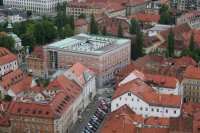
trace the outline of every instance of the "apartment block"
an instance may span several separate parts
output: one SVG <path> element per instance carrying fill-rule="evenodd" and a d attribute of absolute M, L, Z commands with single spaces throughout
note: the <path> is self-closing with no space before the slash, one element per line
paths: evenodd
<path fill-rule="evenodd" d="M 96 82 L 97 86 L 101 87 L 105 84 L 109 82 L 110 80 L 114 79 L 114 74 L 121 69 L 130 63 L 130 40 L 128 39 L 123 39 L 105 36 L 99 36 L 83 34 L 78 34 L 78 35 L 53 43 L 43 47 L 44 51 L 44 65 L 45 73 L 47 77 L 51 75 L 56 71 L 60 69 L 62 69 L 69 68 L 73 63 L 78 62 L 79 62 L 87 67 L 93 71 L 96 75 Z"/>

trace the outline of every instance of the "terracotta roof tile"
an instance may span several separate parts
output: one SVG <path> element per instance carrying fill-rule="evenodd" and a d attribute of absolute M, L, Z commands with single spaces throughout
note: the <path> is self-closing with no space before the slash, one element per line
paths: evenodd
<path fill-rule="evenodd" d="M 104 123 L 102 129 L 101 127 L 100 133 L 136 133 L 136 125 L 135 125 L 131 122 L 135 121 L 138 122 L 142 122 L 145 120 L 140 116 L 136 115 L 126 104 L 115 111 L 109 114 L 108 118 L 107 119 Z"/>
<path fill-rule="evenodd" d="M 191 65 L 192 66 L 196 67 L 198 65 L 197 62 L 196 62 L 190 57 L 186 57 L 184 56 L 180 58 L 175 60 L 175 65 L 184 66 L 184 65 L 187 66 Z"/>
<path fill-rule="evenodd" d="M 18 94 L 24 91 L 25 90 L 29 90 L 31 88 L 32 82 L 32 77 L 24 77 L 23 79 L 14 85 L 10 88 L 12 91 L 13 92 L 17 95 Z"/>
<path fill-rule="evenodd" d="M 39 46 L 36 46 L 33 51 L 28 57 L 29 58 L 36 58 L 43 59 L 44 57 L 43 51 L 43 47 Z"/>
<path fill-rule="evenodd" d="M 62 90 L 68 95 L 74 97 L 79 96 L 82 91 L 82 90 L 78 84 L 73 80 L 71 80 L 67 78 L 63 75 L 61 75 L 55 79 L 45 88 L 43 89 L 50 90 Z"/>
<path fill-rule="evenodd" d="M 132 93 L 137 95 L 138 93 L 143 92 L 151 92 L 149 93 L 155 92 L 155 90 L 139 79 L 134 79 L 136 80 L 133 80 L 127 83 L 120 85 L 112 97 L 112 99 L 114 99 L 128 92 L 132 92 Z"/>
<path fill-rule="evenodd" d="M 174 77 L 167 76 L 161 75 L 149 74 L 145 73 L 144 76 L 145 74 L 145 81 L 149 81 L 159 86 L 165 87 L 167 88 L 171 88 L 175 89 L 178 84 L 179 81 Z"/>
<path fill-rule="evenodd" d="M 139 133 L 169 133 L 169 128 L 140 128 L 139 131 Z"/>
<path fill-rule="evenodd" d="M 142 22 L 159 22 L 160 18 L 160 15 L 156 14 L 137 14 L 127 17 L 130 19 L 134 18 L 139 21 Z"/>
<path fill-rule="evenodd" d="M 200 68 L 189 66 L 188 66 L 183 76 L 184 76 L 184 78 L 198 79 L 200 79 Z"/>
<path fill-rule="evenodd" d="M 23 79 L 24 75 L 22 71 L 19 69 L 13 71 L 9 73 L 8 73 L 2 77 L 2 81 L 0 82 L 0 86 L 1 86 L 6 89 L 7 89 L 14 85 L 18 82 Z"/>
<path fill-rule="evenodd" d="M 2 47 L 0 47 L 0 65 L 2 65 L 16 60 L 18 58 L 8 50 L 6 48 Z"/>
<path fill-rule="evenodd" d="M 94 76 L 94 72 L 93 71 L 88 69 L 85 65 L 80 64 L 79 62 L 76 62 L 69 70 L 79 79 L 82 84 L 85 84 L 86 83 L 88 79 L 87 80 L 84 74 L 88 73 L 91 77 Z"/>
<path fill-rule="evenodd" d="M 151 117 L 147 117 L 149 118 L 145 119 L 145 124 L 148 125 L 154 125 L 165 126 L 169 126 L 169 118 L 165 118 Z"/>
<path fill-rule="evenodd" d="M 74 21 L 74 25 L 77 26 L 87 25 L 88 23 L 88 21 L 84 19 L 80 18 L 82 19 L 77 19 Z"/>

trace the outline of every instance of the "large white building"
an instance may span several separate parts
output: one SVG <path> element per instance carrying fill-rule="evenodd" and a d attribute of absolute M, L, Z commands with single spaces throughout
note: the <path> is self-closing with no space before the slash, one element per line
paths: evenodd
<path fill-rule="evenodd" d="M 64 2 L 68 2 L 72 0 L 3 0 L 3 2 L 4 6 L 13 8 L 14 9 L 25 11 L 30 10 L 34 12 L 40 13 L 43 14 L 55 12 L 56 8 L 58 3 L 62 4 Z"/>
<path fill-rule="evenodd" d="M 43 47 L 44 49 L 44 66 L 46 77 L 53 74 L 55 71 L 64 69 L 69 68 L 69 67 L 72 63 L 79 62 L 84 65 L 90 69 L 95 72 L 96 78 L 96 85 L 101 88 L 104 84 L 109 83 L 110 80 L 114 79 L 114 75 L 117 71 L 121 69 L 130 63 L 130 58 L 131 52 L 130 41 L 129 39 L 125 39 L 110 37 L 102 36 L 98 36 L 83 34 L 78 34 L 78 35 L 59 41 Z"/>
<path fill-rule="evenodd" d="M 115 111 L 116 110 L 122 106 L 126 104 L 137 114 L 140 115 L 145 118 L 152 116 L 155 117 L 163 117 L 161 118 L 168 117 L 166 118 L 173 117 L 177 117 L 181 114 L 182 97 L 177 95 L 161 94 L 158 93 L 152 88 L 139 79 L 136 79 L 131 81 L 120 86 L 115 93 L 112 98 L 111 107 L 111 112 Z"/>
<path fill-rule="evenodd" d="M 8 50 L 6 48 L 2 47 L 0 47 L 0 76 L 3 76 L 8 73 L 17 69 L 18 69 L 17 57 Z"/>

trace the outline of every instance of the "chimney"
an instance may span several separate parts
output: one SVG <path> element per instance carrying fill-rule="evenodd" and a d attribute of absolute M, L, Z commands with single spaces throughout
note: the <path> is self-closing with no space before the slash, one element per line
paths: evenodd
<path fill-rule="evenodd" d="M 1 104 L 2 112 L 4 112 L 4 109 L 3 104 Z"/>
<path fill-rule="evenodd" d="M 159 94 L 159 102 L 161 102 L 162 98 L 161 94 L 160 96 Z"/>
<path fill-rule="evenodd" d="M 44 83 L 40 83 L 40 88 L 44 88 Z"/>

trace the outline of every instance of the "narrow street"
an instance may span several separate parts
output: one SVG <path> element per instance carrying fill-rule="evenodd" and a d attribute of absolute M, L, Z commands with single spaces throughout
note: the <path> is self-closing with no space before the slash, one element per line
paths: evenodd
<path fill-rule="evenodd" d="M 112 90 L 111 92 L 110 90 L 111 93 L 109 94 L 106 93 L 107 88 L 106 90 L 106 88 L 104 89 L 97 90 L 99 91 L 97 93 L 95 99 L 93 99 L 93 100 L 84 111 L 82 114 L 83 117 L 83 121 L 81 122 L 77 121 L 74 125 L 70 133 L 80 133 L 85 130 L 84 129 L 84 128 L 91 118 L 100 104 L 101 100 L 112 94 Z M 99 129 L 101 126 L 100 124 Z"/>

